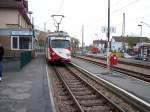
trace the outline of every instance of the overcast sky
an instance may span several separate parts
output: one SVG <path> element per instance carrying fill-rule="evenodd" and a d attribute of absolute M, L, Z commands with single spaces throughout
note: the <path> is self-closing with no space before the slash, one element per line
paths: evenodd
<path fill-rule="evenodd" d="M 29 2 L 29 10 L 33 11 L 34 22 L 36 26 L 40 27 L 40 28 L 44 29 L 44 23 L 46 23 L 47 30 L 48 29 L 52 31 L 54 31 L 55 30 L 53 18 L 52 20 L 51 15 L 56 14 L 61 14 L 65 16 L 66 17 L 62 20 L 62 24 L 60 25 L 60 29 L 63 30 L 67 31 L 71 36 L 75 37 L 81 41 L 81 29 L 83 24 L 84 26 L 84 41 L 86 45 L 92 44 L 92 40 L 95 39 L 106 39 L 106 34 L 101 32 L 101 27 L 103 26 L 107 26 L 107 0 L 28 0 Z M 126 30 L 125 34 L 128 35 L 140 35 L 140 27 L 136 26 L 142 21 L 148 24 L 150 24 L 150 0 L 110 0 L 111 2 L 111 18 L 110 22 L 111 26 L 116 27 L 116 33 L 112 33 L 111 36 L 115 35 L 119 35 L 119 37 L 122 33 L 122 29 L 123 15 L 124 12 L 126 15 Z M 150 28 L 143 24 L 143 33 L 142 31 L 143 36 L 149 36 L 150 38 Z"/>

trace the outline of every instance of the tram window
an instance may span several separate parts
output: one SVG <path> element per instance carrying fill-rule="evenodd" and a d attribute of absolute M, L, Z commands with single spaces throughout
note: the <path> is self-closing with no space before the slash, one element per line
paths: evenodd
<path fill-rule="evenodd" d="M 52 40 L 51 43 L 51 47 L 54 48 L 69 48 L 70 46 L 69 41 L 67 40 Z"/>

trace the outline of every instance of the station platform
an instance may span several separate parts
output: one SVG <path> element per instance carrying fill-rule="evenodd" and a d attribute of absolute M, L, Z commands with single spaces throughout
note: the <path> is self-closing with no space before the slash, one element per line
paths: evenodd
<path fill-rule="evenodd" d="M 21 71 L 15 72 L 9 72 L 5 71 L 3 74 L 3 80 L 4 81 L 0 82 L 0 112 L 52 112 L 52 107 L 49 92 L 48 82 L 47 78 L 46 65 L 45 61 L 42 55 L 34 59 L 20 70 Z"/>
<path fill-rule="evenodd" d="M 133 77 L 130 77 L 124 74 L 117 72 L 114 71 L 108 72 L 109 71 L 105 68 L 103 68 L 91 63 L 84 61 L 73 58 L 72 59 L 72 63 L 73 63 L 78 66 L 79 66 L 93 75 L 100 78 L 105 80 L 105 81 L 109 82 L 115 86 L 119 88 L 127 93 L 133 96 L 144 103 L 150 107 L 150 83 L 137 79 Z"/>

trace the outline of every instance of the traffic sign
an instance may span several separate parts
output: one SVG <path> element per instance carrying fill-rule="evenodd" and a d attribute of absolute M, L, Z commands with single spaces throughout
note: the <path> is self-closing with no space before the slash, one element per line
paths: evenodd
<path fill-rule="evenodd" d="M 102 33 L 107 33 L 108 31 L 108 27 L 106 26 L 102 26 L 101 29 Z M 110 27 L 110 32 L 112 33 L 116 33 L 116 27 Z"/>

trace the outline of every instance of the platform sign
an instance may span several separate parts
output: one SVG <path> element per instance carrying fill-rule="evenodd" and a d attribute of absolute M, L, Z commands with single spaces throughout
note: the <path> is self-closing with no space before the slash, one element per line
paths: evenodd
<path fill-rule="evenodd" d="M 106 26 L 102 26 L 101 29 L 102 33 L 107 33 L 108 32 L 108 28 Z M 110 33 L 116 33 L 116 27 L 110 27 Z"/>

